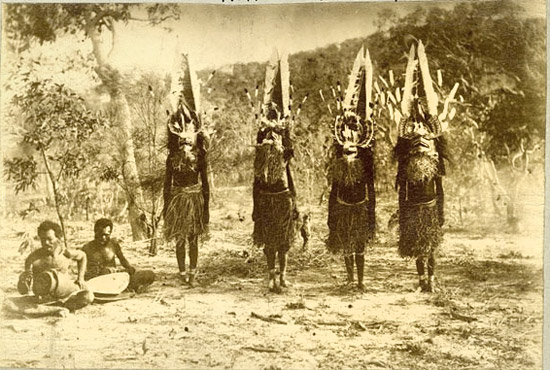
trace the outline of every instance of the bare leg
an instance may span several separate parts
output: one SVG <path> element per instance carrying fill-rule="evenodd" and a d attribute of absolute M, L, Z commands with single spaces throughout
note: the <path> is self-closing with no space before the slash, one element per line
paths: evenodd
<path fill-rule="evenodd" d="M 422 291 L 426 291 L 427 287 L 427 284 L 425 274 L 425 262 L 423 257 L 422 256 L 417 258 L 416 262 L 416 266 L 419 278 L 419 284 Z"/>
<path fill-rule="evenodd" d="M 429 256 L 427 263 L 428 273 L 428 278 L 427 291 L 432 293 L 435 292 L 435 285 L 434 272 L 436 261 L 435 263 L 435 258 L 432 251 Z"/>
<path fill-rule="evenodd" d="M 355 255 L 351 254 L 348 256 L 344 256 L 344 260 L 347 274 L 347 282 L 351 284 L 354 280 L 354 256 Z"/>
<path fill-rule="evenodd" d="M 436 263 L 435 258 L 432 251 L 430 254 L 427 262 L 428 276 L 433 276 Z"/>
<path fill-rule="evenodd" d="M 73 295 L 65 302 L 63 306 L 70 310 L 72 312 L 76 310 L 84 307 L 89 304 L 93 302 L 94 296 L 92 292 L 88 290 L 82 290 L 77 293 Z"/>
<path fill-rule="evenodd" d="M 287 252 L 278 252 L 278 256 L 280 271 L 280 286 L 283 287 L 288 287 L 289 283 L 286 279 L 286 275 L 287 257 Z"/>
<path fill-rule="evenodd" d="M 357 284 L 359 291 L 364 291 L 365 288 L 363 283 L 364 273 L 364 261 L 365 263 L 364 253 L 365 245 L 361 244 L 363 245 L 356 246 L 355 251 L 355 259 L 357 270 L 358 286 Z"/>
<path fill-rule="evenodd" d="M 135 291 L 140 292 L 145 288 L 153 283 L 155 279 L 155 275 L 153 271 L 149 270 L 136 270 L 130 277 L 130 281 L 129 285 L 127 289 L 131 291 Z"/>
<path fill-rule="evenodd" d="M 186 242 L 184 238 L 177 240 L 176 245 L 176 256 L 178 264 L 179 271 L 181 276 L 185 276 L 186 269 L 185 265 L 186 255 L 185 246 Z"/>
<path fill-rule="evenodd" d="M 264 248 L 264 254 L 266 255 L 268 270 L 269 270 L 268 281 L 268 287 L 270 291 L 275 291 L 278 289 L 278 285 L 276 279 L 275 261 L 276 259 L 276 252 L 274 249 L 265 247 L 267 248 Z"/>
<path fill-rule="evenodd" d="M 190 270 L 189 279 L 189 284 L 190 286 L 194 286 L 194 281 L 196 273 L 197 266 L 198 260 L 198 235 L 193 235 L 188 237 L 189 247 Z"/>
<path fill-rule="evenodd" d="M 19 293 L 23 295 L 27 294 L 31 291 L 32 283 L 32 274 L 27 272 L 24 272 L 19 276 L 17 288 Z"/>

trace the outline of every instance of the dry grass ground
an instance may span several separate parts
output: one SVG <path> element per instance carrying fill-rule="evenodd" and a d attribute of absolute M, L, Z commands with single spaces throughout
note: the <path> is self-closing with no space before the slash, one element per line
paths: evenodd
<path fill-rule="evenodd" d="M 262 253 L 251 246 L 250 194 L 246 188 L 218 192 L 212 215 L 211 238 L 201 247 L 199 286 L 191 290 L 179 282 L 173 247 L 163 246 L 156 257 L 146 256 L 147 245 L 126 243 L 123 248 L 129 260 L 139 267 L 154 269 L 160 279 L 147 291 L 128 300 L 102 304 L 94 304 L 64 318 L 25 319 L 2 313 L 0 328 L 0 367 L 201 368 L 412 368 L 431 369 L 454 368 L 498 368 L 517 369 L 542 368 L 542 231 L 525 235 L 471 232 L 447 232 L 437 268 L 439 291 L 432 295 L 416 292 L 417 281 L 413 262 L 397 257 L 394 234 L 382 232 L 377 243 L 369 249 L 366 262 L 366 293 L 345 289 L 343 263 L 324 249 L 326 211 L 312 205 L 313 237 L 307 252 L 297 246 L 291 252 L 289 274 L 293 286 L 278 296 L 266 291 L 265 261 Z M 17 295 L 15 285 L 25 257 L 18 253 L 19 242 L 17 232 L 35 229 L 38 219 L 22 221 L 12 220 L 2 230 L 0 265 L 4 278 L 0 283 L 2 299 Z M 92 224 L 71 223 L 73 244 L 79 246 L 91 236 Z M 116 225 L 115 234 L 128 241 L 128 228 Z M 253 312 L 280 321 L 267 322 L 251 316 Z M 245 220 L 239 221 L 236 213 L 245 210 Z"/>

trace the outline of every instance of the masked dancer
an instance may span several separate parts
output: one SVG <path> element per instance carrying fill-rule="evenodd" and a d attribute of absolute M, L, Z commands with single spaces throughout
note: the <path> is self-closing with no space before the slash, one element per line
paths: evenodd
<path fill-rule="evenodd" d="M 253 237 L 255 244 L 264 248 L 269 272 L 268 279 L 268 286 L 271 291 L 280 292 L 281 287 L 287 287 L 288 283 L 286 278 L 287 262 L 287 254 L 293 242 L 295 234 L 296 210 L 296 192 L 291 167 L 291 160 L 294 156 L 292 141 L 290 132 L 291 120 L 291 111 L 289 93 L 289 75 L 288 62 L 285 54 L 281 58 L 276 50 L 271 60 L 267 65 L 264 89 L 264 96 L 261 111 L 260 127 L 257 133 L 256 149 L 254 165 L 253 204 L 253 214 L 254 228 Z M 278 261 L 279 270 L 275 267 Z"/>
<path fill-rule="evenodd" d="M 357 269 L 357 286 L 359 290 L 364 291 L 364 252 L 366 244 L 373 237 L 375 228 L 375 200 L 373 150 L 374 144 L 374 124 L 371 118 L 372 110 L 370 106 L 372 86 L 372 66 L 368 51 L 361 48 L 356 58 L 349 80 L 349 85 L 343 101 L 338 101 L 339 111 L 334 123 L 334 143 L 332 159 L 329 169 L 332 185 L 329 198 L 328 221 L 329 232 L 328 249 L 333 252 L 343 254 L 348 284 L 352 284 L 354 280 L 354 263 Z"/>
<path fill-rule="evenodd" d="M 403 115 L 399 125 L 398 140 L 394 150 L 398 165 L 396 184 L 399 195 L 399 220 L 400 232 L 398 249 L 401 256 L 415 259 L 420 289 L 425 292 L 434 292 L 434 272 L 436 261 L 436 252 L 442 241 L 442 228 L 444 221 L 444 197 L 442 178 L 445 174 L 444 160 L 449 158 L 447 145 L 437 113 L 438 97 L 433 88 L 424 47 L 420 41 L 417 54 L 413 45 L 410 50 L 405 79 L 405 85 L 401 107 Z"/>
<path fill-rule="evenodd" d="M 182 59 L 181 71 L 183 75 L 176 81 L 180 93 L 168 123 L 168 152 L 164 190 L 164 207 L 163 211 L 165 226 L 165 234 L 166 240 L 176 240 L 176 255 L 180 275 L 185 283 L 194 286 L 198 259 L 199 237 L 205 235 L 209 221 L 209 194 L 207 152 L 207 138 L 204 132 L 199 112 L 199 87 L 196 76 L 190 66 L 188 58 L 184 55 Z M 189 272 L 186 271 L 186 244 L 189 252 Z"/>

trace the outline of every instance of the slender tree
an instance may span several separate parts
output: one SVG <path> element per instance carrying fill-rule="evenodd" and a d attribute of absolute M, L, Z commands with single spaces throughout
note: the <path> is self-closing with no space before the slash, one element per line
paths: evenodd
<path fill-rule="evenodd" d="M 89 138 L 107 123 L 103 118 L 87 109 L 82 98 L 63 86 L 44 79 L 44 81 L 29 81 L 26 89 L 21 94 L 14 96 L 14 103 L 21 111 L 23 120 L 22 129 L 20 135 L 21 145 L 29 145 L 33 150 L 32 154 L 23 158 L 17 157 L 6 160 L 5 171 L 8 179 L 14 181 L 16 194 L 37 185 L 37 180 L 42 169 L 45 171 L 53 190 L 55 207 L 63 232 L 65 245 L 67 245 L 64 222 L 66 214 L 62 207 L 66 202 L 66 191 L 63 187 L 63 183 L 70 179 L 79 177 L 84 168 L 90 164 L 83 148 Z"/>
<path fill-rule="evenodd" d="M 110 102 L 114 116 L 113 135 L 117 136 L 122 167 L 121 171 L 127 188 L 132 190 L 127 192 L 128 214 L 134 240 L 144 239 L 143 229 L 140 225 L 140 206 L 143 202 L 143 193 L 139 186 L 139 177 L 135 157 L 135 150 L 132 138 L 132 124 L 130 110 L 123 88 L 123 75 L 110 61 L 110 56 L 117 45 L 119 25 L 133 21 L 145 21 L 154 25 L 178 16 L 177 7 L 173 5 L 165 5 L 155 4 L 140 6 L 136 4 L 11 4 L 4 6 L 6 23 L 5 27 L 8 44 L 14 49 L 23 50 L 30 47 L 33 41 L 54 43 L 65 34 L 81 34 L 91 42 L 93 55 L 96 62 L 95 72 L 102 82 L 110 96 Z M 103 44 L 105 34 L 111 34 L 111 47 L 108 53 Z M 145 13 L 144 18 L 139 18 L 138 13 Z"/>

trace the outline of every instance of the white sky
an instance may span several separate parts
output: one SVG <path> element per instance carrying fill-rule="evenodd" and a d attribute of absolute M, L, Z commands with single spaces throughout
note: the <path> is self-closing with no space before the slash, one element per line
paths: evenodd
<path fill-rule="evenodd" d="M 401 15 L 417 7 L 420 3 L 385 3 L 296 4 L 241 6 L 200 5 L 189 4 L 181 6 L 181 20 L 166 24 L 174 28 L 171 33 L 159 27 L 153 28 L 138 22 L 131 22 L 120 36 L 120 45 L 113 59 L 116 64 L 127 68 L 134 66 L 159 69 L 170 68 L 175 55 L 176 45 L 180 51 L 189 53 L 196 64 L 195 68 L 216 67 L 237 62 L 263 61 L 268 59 L 273 47 L 283 48 L 290 53 L 312 49 L 351 38 L 367 36 L 376 30 L 374 22 L 380 10 L 389 8 Z M 449 7 L 449 3 L 438 2 L 439 5 Z"/>
<path fill-rule="evenodd" d="M 196 70 L 211 67 L 215 68 L 237 62 L 266 61 L 271 54 L 273 46 L 291 53 L 304 50 L 310 50 L 347 39 L 367 36 L 376 30 L 375 22 L 380 11 L 389 9 L 401 16 L 421 6 L 437 6 L 450 8 L 459 1 L 428 1 L 418 2 L 401 0 L 397 2 L 390 1 L 338 3 L 277 4 L 245 6 L 193 4 L 180 4 L 181 14 L 180 20 L 153 27 L 144 22 L 132 22 L 119 28 L 117 48 L 112 56 L 112 63 L 124 70 L 137 69 L 154 70 L 158 72 L 171 72 L 177 52 L 185 52 L 189 54 Z M 61 61 L 63 55 L 72 55 L 79 49 L 84 56 L 91 51 L 91 41 L 72 37 L 63 37 L 53 44 L 45 44 L 30 51 L 35 58 L 41 54 L 59 56 Z M 546 16 L 545 0 L 518 0 L 527 10 L 529 16 Z M 45 66 L 57 80 L 61 78 L 58 71 L 51 66 Z M 74 77 L 68 72 L 62 78 L 70 84 Z M 171 33 L 162 26 L 172 27 Z M 106 40 L 106 47 L 110 46 L 110 40 Z M 86 83 L 80 80 L 81 88 Z"/>
<path fill-rule="evenodd" d="M 375 21 L 379 12 L 388 8 L 401 16 L 420 6 L 437 6 L 450 8 L 458 1 L 400 2 L 379 2 L 329 3 L 321 3 L 244 6 L 181 4 L 181 20 L 167 23 L 174 30 L 170 32 L 160 27 L 152 27 L 140 22 L 132 22 L 121 30 L 119 47 L 112 60 L 124 69 L 134 67 L 161 70 L 171 69 L 176 50 L 189 53 L 194 61 L 197 69 L 216 67 L 237 62 L 264 61 L 268 59 L 274 46 L 284 49 L 290 53 L 313 49 L 351 38 L 368 36 L 376 30 Z M 545 0 L 521 0 L 517 2 L 526 8 L 529 15 L 546 16 Z"/>

